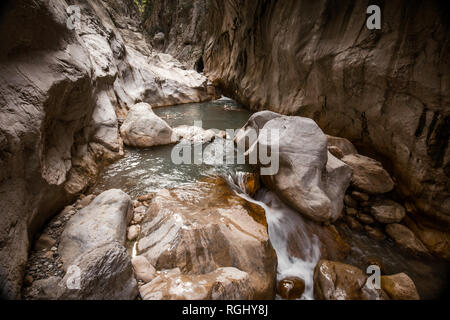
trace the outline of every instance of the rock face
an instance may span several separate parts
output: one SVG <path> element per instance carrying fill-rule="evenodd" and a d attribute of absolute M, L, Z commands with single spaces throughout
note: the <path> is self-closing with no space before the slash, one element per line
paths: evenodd
<path fill-rule="evenodd" d="M 414 283 L 410 277 L 404 273 L 397 274 L 388 276 L 381 276 L 381 286 L 384 291 L 388 294 L 391 299 L 396 300 L 420 300 L 420 297 L 418 293 Z"/>
<path fill-rule="evenodd" d="M 405 0 L 385 3 L 381 6 L 382 20 L 381 30 L 369 30 L 366 26 L 368 3 L 348 0 L 338 2 L 301 0 L 271 1 L 196 0 L 189 3 L 160 0 L 152 2 L 145 28 L 153 35 L 161 31 L 166 35 L 164 50 L 176 55 L 190 66 L 196 61 L 202 61 L 204 72 L 210 80 L 219 85 L 227 96 L 232 97 L 253 110 L 271 110 L 284 114 L 306 116 L 314 119 L 325 132 L 346 138 L 355 143 L 360 150 L 375 151 L 386 159 L 404 195 L 411 197 L 419 209 L 440 223 L 450 226 L 450 190 L 448 186 L 450 151 L 448 147 L 450 114 L 448 107 L 450 103 L 449 74 L 443 70 L 450 70 L 447 5 L 445 1 L 434 0 L 418 3 Z"/>
<path fill-rule="evenodd" d="M 244 134 L 251 129 L 258 133 L 258 140 L 248 148 L 248 152 L 255 150 L 271 150 L 272 156 L 278 157 L 279 163 L 278 173 L 260 176 L 266 186 L 278 194 L 282 200 L 307 217 L 318 222 L 335 221 L 340 217 L 343 207 L 343 199 L 351 178 L 351 169 L 327 151 L 327 138 L 313 120 L 307 118 L 282 116 L 274 113 L 263 112 L 252 115 L 248 122 L 237 136 L 237 145 L 241 143 L 242 139 L 246 139 Z M 279 133 L 279 137 L 273 141 L 267 138 L 274 132 Z"/>
<path fill-rule="evenodd" d="M 57 299 L 64 300 L 134 300 L 138 294 L 137 283 L 134 274 L 130 258 L 124 247 L 120 244 L 116 242 L 112 242 L 94 248 L 79 257 L 72 263 L 80 269 L 78 288 L 66 285 L 71 282 L 73 275 L 68 272 L 59 284 Z"/>
<path fill-rule="evenodd" d="M 210 273 L 199 275 L 183 275 L 179 269 L 175 269 L 168 272 L 163 272 L 151 282 L 145 285 L 140 288 L 140 293 L 143 300 L 250 300 L 254 295 L 253 289 L 249 275 L 247 273 L 231 267 L 220 268 Z"/>
<path fill-rule="evenodd" d="M 59 251 L 63 261 L 65 271 L 81 255 L 91 249 L 106 243 L 116 241 L 121 244 L 125 245 L 127 226 L 133 217 L 133 209 L 131 199 L 127 194 L 120 190 L 115 189 L 111 189 L 97 196 L 91 204 L 83 209 L 68 222 L 61 236 Z"/>
<path fill-rule="evenodd" d="M 93 183 L 99 171 L 104 164 L 120 157 L 123 153 L 118 128 L 118 118 L 124 118 L 129 107 L 140 101 L 148 102 L 155 106 L 198 101 L 210 99 L 206 78 L 191 70 L 183 70 L 183 66 L 168 55 L 153 53 L 139 29 L 140 16 L 133 0 L 91 0 L 76 3 L 82 16 L 81 23 L 73 29 L 68 27 L 69 15 L 66 10 L 71 2 L 35 0 L 6 1 L 0 24 L 0 36 L 2 40 L 0 51 L 0 195 L 0 206 L 2 210 L 0 224 L 0 296 L 4 298 L 20 298 L 19 290 L 30 241 L 45 221 Z"/>
<path fill-rule="evenodd" d="M 235 195 L 223 179 L 210 179 L 182 189 L 163 190 L 156 194 L 143 222 L 141 232 L 137 246 L 137 254 L 145 257 L 158 270 L 179 268 L 184 276 L 205 275 L 223 267 L 233 267 L 249 274 L 254 299 L 274 299 L 277 262 L 276 254 L 269 240 L 265 214 L 262 208 Z"/>
<path fill-rule="evenodd" d="M 120 128 L 120 132 L 125 144 L 130 146 L 142 148 L 176 143 L 178 140 L 176 135 L 167 123 L 156 115 L 149 104 L 145 103 L 140 103 L 133 106 L 130 110 L 126 119 Z"/>
<path fill-rule="evenodd" d="M 385 293 L 381 290 L 370 288 L 366 282 L 368 277 L 363 271 L 353 266 L 337 262 L 324 260 L 320 260 L 315 268 L 314 275 L 314 298 L 322 300 L 376 300 L 385 299 L 386 297 Z"/>

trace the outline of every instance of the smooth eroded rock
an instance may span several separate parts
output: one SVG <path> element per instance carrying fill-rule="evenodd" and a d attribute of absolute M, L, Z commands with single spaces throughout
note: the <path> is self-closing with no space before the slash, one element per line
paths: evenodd
<path fill-rule="evenodd" d="M 209 273 L 221 267 L 234 267 L 248 273 L 254 293 L 255 299 L 272 299 L 275 294 L 275 284 L 277 261 L 276 255 L 268 236 L 267 224 L 264 210 L 259 206 L 243 199 L 236 195 L 222 178 L 211 178 L 189 186 L 167 190 L 163 190 L 156 194 L 143 222 L 137 246 L 137 253 L 146 257 L 151 264 L 158 270 L 179 268 L 184 275 L 199 275 Z"/>
<path fill-rule="evenodd" d="M 163 272 L 152 281 L 140 288 L 140 293 L 143 300 L 250 300 L 254 298 L 254 293 L 251 279 L 247 273 L 232 267 L 227 267 L 223 268 L 219 268 L 210 273 L 198 275 L 190 275 L 182 274 L 178 268 L 167 272 Z"/>
<path fill-rule="evenodd" d="M 296 277 L 287 277 L 280 281 L 277 286 L 277 292 L 283 299 L 292 300 L 298 299 L 302 296 L 305 289 L 305 282 L 303 279 Z"/>
<path fill-rule="evenodd" d="M 351 183 L 353 187 L 369 194 L 383 194 L 392 191 L 394 187 L 394 183 L 389 174 L 378 161 L 358 154 L 350 154 L 341 159 L 344 162 L 352 168 L 353 172 Z"/>
<path fill-rule="evenodd" d="M 381 290 L 372 289 L 366 282 L 368 277 L 363 271 L 356 267 L 338 262 L 324 260 L 320 260 L 316 266 L 314 272 L 314 297 L 319 300 L 378 300 L 386 298 L 385 293 Z"/>

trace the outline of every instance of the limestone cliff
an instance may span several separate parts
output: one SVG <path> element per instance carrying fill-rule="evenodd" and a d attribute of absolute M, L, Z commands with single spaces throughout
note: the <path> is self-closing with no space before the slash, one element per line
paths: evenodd
<path fill-rule="evenodd" d="M 141 20 L 133 0 L 94 0 L 84 1 L 46 0 L 15 0 L 2 3 L 2 14 L 0 20 L 0 35 L 2 42 L 0 49 L 0 292 L 1 298 L 19 298 L 20 284 L 25 266 L 30 242 L 43 223 L 69 201 L 82 192 L 94 181 L 103 164 L 123 155 L 123 144 L 118 131 L 119 120 L 125 116 L 129 107 L 137 102 L 144 101 L 156 106 L 202 101 L 208 99 L 206 78 L 193 71 L 185 70 L 178 61 L 167 55 L 154 53 L 139 30 Z M 77 19 L 66 9 L 75 4 L 79 6 L 79 19 L 66 23 L 70 17 Z"/>
<path fill-rule="evenodd" d="M 158 32 L 164 32 L 164 41 L 161 48 L 180 58 L 190 67 L 201 62 L 207 77 L 221 87 L 225 94 L 238 100 L 253 110 L 267 109 L 285 114 L 306 116 L 314 119 L 326 133 L 348 138 L 355 143 L 361 152 L 378 158 L 396 176 L 398 189 L 416 205 L 434 225 L 448 231 L 450 227 L 450 151 L 448 144 L 450 133 L 450 98 L 449 11 L 445 1 L 398 1 L 260 0 L 250 1 L 228 0 L 197 0 L 186 6 L 186 1 L 169 1 L 159 0 L 150 5 L 146 27 L 152 37 Z M 379 5 L 382 13 L 382 30 L 366 29 L 367 7 L 373 4 Z"/>

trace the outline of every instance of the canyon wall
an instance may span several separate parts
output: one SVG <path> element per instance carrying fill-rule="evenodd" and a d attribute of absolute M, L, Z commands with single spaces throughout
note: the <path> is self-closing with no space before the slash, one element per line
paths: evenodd
<path fill-rule="evenodd" d="M 270 110 L 285 114 L 306 116 L 314 119 L 326 133 L 347 138 L 356 144 L 360 152 L 378 158 L 395 176 L 398 190 L 416 206 L 425 222 L 448 232 L 450 225 L 450 151 L 448 147 L 450 132 L 450 80 L 449 29 L 450 13 L 444 1 L 414 1 L 286 0 L 282 1 L 266 0 L 245 1 L 239 0 L 196 0 L 189 4 L 181 0 L 151 1 L 145 26 L 151 37 L 164 33 L 161 49 L 176 56 L 190 67 L 204 66 L 204 74 L 227 94 L 253 110 Z M 382 30 L 370 30 L 366 27 L 367 7 L 373 4 L 379 5 L 382 13 Z"/>
<path fill-rule="evenodd" d="M 141 19 L 133 0 L 97 0 L 83 1 L 45 0 L 15 0 L 2 3 L 0 22 L 0 35 L 2 42 L 0 49 L 0 209 L 0 297 L 5 298 L 19 298 L 22 278 L 31 241 L 46 220 L 92 184 L 103 166 L 123 155 L 123 144 L 118 131 L 119 123 L 133 104 L 142 101 L 159 106 L 207 100 L 212 98 L 207 92 L 207 79 L 192 70 L 186 70 L 179 62 L 168 55 L 154 53 L 140 30 Z M 68 24 L 69 17 L 76 17 L 66 10 L 75 3 L 80 10 L 80 23 L 75 19 Z"/>

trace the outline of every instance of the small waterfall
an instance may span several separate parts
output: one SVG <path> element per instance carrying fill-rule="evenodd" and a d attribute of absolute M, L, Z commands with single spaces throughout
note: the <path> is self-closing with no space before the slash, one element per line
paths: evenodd
<path fill-rule="evenodd" d="M 296 212 L 288 207 L 272 192 L 264 189 L 259 191 L 254 200 L 244 192 L 245 188 L 244 174 L 241 172 L 237 172 L 234 177 L 229 176 L 228 180 L 240 196 L 249 201 L 259 205 L 265 209 L 271 243 L 277 253 L 278 261 L 278 269 L 277 280 L 279 281 L 289 276 L 295 276 L 301 278 L 305 281 L 305 291 L 301 299 L 313 299 L 313 273 L 316 265 L 320 258 L 320 243 L 318 238 L 308 230 L 305 220 Z"/>

